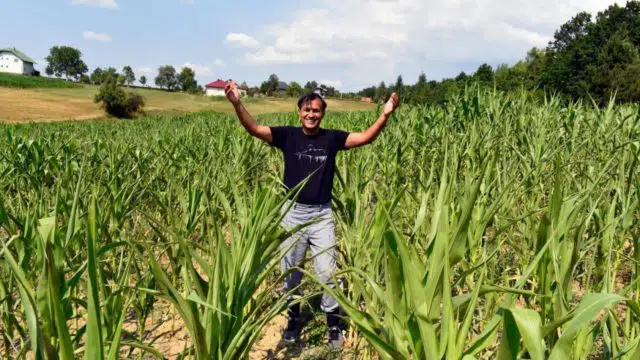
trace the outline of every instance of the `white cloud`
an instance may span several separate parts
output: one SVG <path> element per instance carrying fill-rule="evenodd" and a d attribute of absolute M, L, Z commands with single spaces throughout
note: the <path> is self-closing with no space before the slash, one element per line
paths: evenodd
<path fill-rule="evenodd" d="M 291 21 L 270 24 L 260 31 L 260 44 L 249 34 L 229 34 L 226 42 L 249 43 L 256 48 L 243 53 L 243 58 L 250 65 L 278 64 L 333 64 L 352 70 L 353 74 L 340 81 L 347 87 L 365 78 L 392 79 L 406 69 L 406 64 L 423 67 L 430 79 L 444 74 L 435 68 L 456 67 L 455 63 L 486 62 L 492 63 L 511 62 L 523 58 L 531 47 L 544 47 L 552 38 L 554 31 L 580 11 L 587 11 L 595 15 L 614 1 L 608 0 L 374 0 L 329 0 L 317 4 L 321 8 L 301 10 L 291 16 Z"/>
<path fill-rule="evenodd" d="M 213 61 L 214 66 L 219 67 L 223 67 L 227 65 L 220 59 L 216 59 L 215 61 L 214 59 L 214 63 Z"/>
<path fill-rule="evenodd" d="M 204 75 L 208 75 L 212 73 L 210 68 L 204 65 L 193 64 L 189 62 L 188 62 L 181 66 L 179 71 L 183 70 L 181 69 L 187 67 L 192 69 L 196 74 L 198 76 Z"/>
<path fill-rule="evenodd" d="M 228 33 L 224 42 L 228 44 L 249 48 L 256 48 L 259 46 L 259 42 L 254 38 L 246 34 L 242 33 Z"/>
<path fill-rule="evenodd" d="M 91 31 L 84 31 L 83 34 L 84 39 L 89 40 L 95 41 L 110 42 L 112 41 L 111 37 L 108 34 L 104 33 L 98 33 Z"/>
<path fill-rule="evenodd" d="M 103 8 L 115 10 L 119 10 L 119 7 L 115 0 L 71 0 L 71 4 L 78 5 L 83 5 Z"/>
<path fill-rule="evenodd" d="M 338 89 L 339 89 L 343 86 L 342 81 L 338 80 L 321 80 L 317 82 L 320 84 L 321 84 Z"/>

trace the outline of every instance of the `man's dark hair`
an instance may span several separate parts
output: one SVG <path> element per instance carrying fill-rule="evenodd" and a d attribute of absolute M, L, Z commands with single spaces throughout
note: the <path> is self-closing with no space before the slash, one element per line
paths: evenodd
<path fill-rule="evenodd" d="M 297 105 L 298 105 L 298 109 L 301 109 L 302 105 L 308 104 L 314 100 L 318 99 L 322 102 L 322 107 L 323 113 L 326 109 L 327 105 L 323 97 L 320 95 L 314 92 L 303 95 L 299 99 Z"/>

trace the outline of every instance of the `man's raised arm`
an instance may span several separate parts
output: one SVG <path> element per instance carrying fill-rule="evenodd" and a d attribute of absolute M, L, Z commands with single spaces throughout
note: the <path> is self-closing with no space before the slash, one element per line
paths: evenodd
<path fill-rule="evenodd" d="M 225 88 L 225 95 L 230 102 L 231 102 L 240 121 L 249 134 L 262 140 L 268 143 L 272 143 L 272 135 L 271 130 L 269 127 L 257 124 L 242 104 L 241 104 L 239 92 L 234 81 L 226 81 Z"/>
<path fill-rule="evenodd" d="M 388 119 L 398 106 L 399 104 L 399 96 L 394 92 L 385 105 L 382 112 L 374 124 L 365 131 L 363 132 L 354 132 L 349 134 L 344 145 L 347 149 L 362 146 L 370 143 L 375 140 L 384 127 Z"/>

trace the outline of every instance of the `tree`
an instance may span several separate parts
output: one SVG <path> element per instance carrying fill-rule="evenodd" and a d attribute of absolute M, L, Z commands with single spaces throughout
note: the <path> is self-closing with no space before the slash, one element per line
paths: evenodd
<path fill-rule="evenodd" d="M 525 84 L 527 73 L 526 63 L 524 61 L 520 61 L 510 68 L 507 64 L 502 64 L 497 67 L 494 76 L 496 89 L 503 91 L 514 91 L 523 88 Z"/>
<path fill-rule="evenodd" d="M 601 104 L 606 104 L 611 96 L 613 92 L 617 92 L 616 97 L 617 101 L 633 101 L 640 96 L 640 93 L 633 93 L 639 90 L 637 85 L 639 80 L 633 75 L 637 75 L 640 63 L 640 57 L 638 49 L 631 42 L 627 31 L 624 29 L 613 34 L 606 44 L 601 50 L 598 55 L 598 60 L 599 64 L 594 76 L 591 91 L 597 101 Z"/>
<path fill-rule="evenodd" d="M 321 84 L 313 91 L 324 97 L 335 97 L 339 95 L 339 91 L 337 91 L 334 87 L 323 84 Z"/>
<path fill-rule="evenodd" d="M 135 81 L 135 75 L 131 67 L 127 65 L 128 66 L 124 66 L 122 71 L 125 78 L 125 82 L 129 85 L 133 84 Z"/>
<path fill-rule="evenodd" d="M 575 98 L 588 95 L 589 89 L 589 84 L 592 80 L 590 72 L 593 68 L 593 61 L 597 56 L 597 45 L 590 41 L 588 34 L 592 25 L 591 15 L 585 12 L 581 12 L 564 24 L 554 33 L 554 39 L 547 48 L 548 62 L 543 78 L 543 82 L 555 90 Z"/>
<path fill-rule="evenodd" d="M 268 79 L 268 80 L 262 83 L 260 89 L 260 91 L 264 94 L 271 96 L 272 95 L 276 92 L 278 88 L 279 80 L 278 76 L 275 74 L 271 74 Z"/>
<path fill-rule="evenodd" d="M 98 85 L 102 83 L 104 77 L 104 73 L 102 69 L 102 68 L 99 67 L 95 69 L 94 70 L 91 74 L 90 78 L 92 83 L 96 84 Z"/>
<path fill-rule="evenodd" d="M 385 84 L 383 80 L 377 88 L 376 87 L 375 97 L 375 101 L 378 102 L 385 101 L 386 99 L 387 93 L 387 89 Z"/>
<path fill-rule="evenodd" d="M 494 75 L 493 70 L 491 66 L 485 63 L 484 63 L 479 66 L 479 67 L 474 75 L 474 79 L 484 85 L 488 85 L 492 84 L 494 79 Z"/>
<path fill-rule="evenodd" d="M 534 47 L 528 51 L 526 56 L 525 61 L 527 72 L 525 83 L 525 89 L 532 90 L 540 86 L 545 86 L 542 82 L 542 77 L 545 71 L 546 55 L 546 51 L 538 49 Z"/>
<path fill-rule="evenodd" d="M 554 39 L 547 48 L 544 57 L 543 71 L 540 82 L 549 88 L 575 99 L 580 97 L 591 96 L 601 104 L 607 103 L 610 95 L 618 86 L 619 81 L 623 81 L 625 76 L 631 76 L 634 62 L 631 49 L 640 49 L 640 1 L 628 1 L 625 7 L 613 4 L 597 15 L 594 22 L 591 15 L 585 12 L 581 12 L 560 27 L 554 34 Z M 624 88 L 633 89 L 633 84 Z"/>
<path fill-rule="evenodd" d="M 104 69 L 103 78 L 103 82 L 107 80 L 108 79 L 113 79 L 117 81 L 119 76 L 120 76 L 117 71 L 114 67 L 110 67 L 105 70 Z"/>
<path fill-rule="evenodd" d="M 92 72 L 90 78 L 92 83 L 99 85 L 103 83 L 109 79 L 114 79 L 118 81 L 121 75 L 117 73 L 117 71 L 115 68 L 111 67 L 104 69 L 98 67 Z"/>
<path fill-rule="evenodd" d="M 629 102 L 640 102 L 640 61 L 636 60 L 636 62 L 624 67 L 616 67 L 609 72 L 610 85 L 610 89 L 615 92 L 615 100 L 622 103 Z"/>
<path fill-rule="evenodd" d="M 277 91 L 279 84 L 279 79 L 277 75 L 275 74 L 271 74 L 269 77 L 267 82 L 270 90 L 271 90 L 271 94 L 275 93 Z"/>
<path fill-rule="evenodd" d="M 145 75 L 142 75 L 139 80 L 140 83 L 144 86 L 146 85 L 147 79 Z"/>
<path fill-rule="evenodd" d="M 554 39 L 549 46 L 549 50 L 558 53 L 569 49 L 575 42 L 588 35 L 589 28 L 592 23 L 590 14 L 586 12 L 581 12 L 560 27 L 561 28 L 554 33 Z"/>
<path fill-rule="evenodd" d="M 358 94 L 359 95 L 363 97 L 368 97 L 373 99 L 375 96 L 376 88 L 375 86 L 371 86 L 360 91 Z"/>
<path fill-rule="evenodd" d="M 80 51 L 74 48 L 66 46 L 55 46 L 50 49 L 50 55 L 45 58 L 48 63 L 45 71 L 49 76 L 54 75 L 59 78 L 64 75 L 67 79 L 72 78 L 76 80 L 83 74 L 85 74 L 88 70 L 87 65 L 82 61 L 81 57 L 82 55 Z"/>
<path fill-rule="evenodd" d="M 155 79 L 155 84 L 160 87 L 172 91 L 178 88 L 179 84 L 176 74 L 176 71 L 174 67 L 170 65 L 165 65 L 158 68 L 158 74 Z"/>
<path fill-rule="evenodd" d="M 443 105 L 447 103 L 453 96 L 460 94 L 461 90 L 461 86 L 458 82 L 453 79 L 448 78 L 441 81 L 435 89 L 432 101 L 438 104 Z"/>
<path fill-rule="evenodd" d="M 322 84 L 321 83 L 320 88 L 322 88 L 324 93 L 324 96 L 331 97 L 335 97 L 339 95 L 339 91 L 338 91 L 333 87 Z"/>
<path fill-rule="evenodd" d="M 315 80 L 310 82 L 308 81 L 305 85 L 303 91 L 305 94 L 310 93 L 316 89 L 318 88 L 318 84 Z"/>
<path fill-rule="evenodd" d="M 419 76 L 418 80 L 414 87 L 410 97 L 410 102 L 419 103 L 426 103 L 428 96 L 428 85 L 426 76 L 423 71 Z"/>
<path fill-rule="evenodd" d="M 115 78 L 109 76 L 101 86 L 94 98 L 94 102 L 100 103 L 103 109 L 110 115 L 120 118 L 131 118 L 141 111 L 145 103 L 145 99 L 140 95 L 132 92 L 126 93 L 122 88 L 117 85 Z"/>
<path fill-rule="evenodd" d="M 469 77 L 468 76 L 464 71 L 462 71 L 455 77 L 455 81 L 463 83 L 467 81 Z"/>
<path fill-rule="evenodd" d="M 287 90 L 287 95 L 291 97 L 298 97 L 302 95 L 303 94 L 303 90 L 302 86 L 298 83 L 294 81 L 289 84 L 289 88 Z"/>
<path fill-rule="evenodd" d="M 198 91 L 198 85 L 195 79 L 195 73 L 193 69 L 189 67 L 183 67 L 181 71 L 177 77 L 180 87 L 183 91 L 192 93 Z"/>
<path fill-rule="evenodd" d="M 426 86 L 427 80 L 426 75 L 424 72 L 421 72 L 420 76 L 419 74 L 418 82 L 415 84 L 420 87 L 425 86 Z"/>
<path fill-rule="evenodd" d="M 394 89 L 398 94 L 401 98 L 403 94 L 404 96 L 404 85 L 403 80 L 401 75 L 400 74 L 397 78 L 397 80 L 394 86 Z"/>

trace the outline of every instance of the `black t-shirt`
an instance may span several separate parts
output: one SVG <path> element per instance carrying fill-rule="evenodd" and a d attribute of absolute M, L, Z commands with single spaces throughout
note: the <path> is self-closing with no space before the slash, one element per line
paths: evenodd
<path fill-rule="evenodd" d="M 346 150 L 345 145 L 349 133 L 338 130 L 321 129 L 317 135 L 309 136 L 304 134 L 301 127 L 285 126 L 281 127 L 271 127 L 272 139 L 271 145 L 282 150 L 284 158 L 284 184 L 289 189 L 293 188 L 315 171 L 301 191 L 296 202 L 304 204 L 324 204 L 331 201 L 332 184 L 335 171 L 335 160 L 337 152 L 341 150 Z"/>

